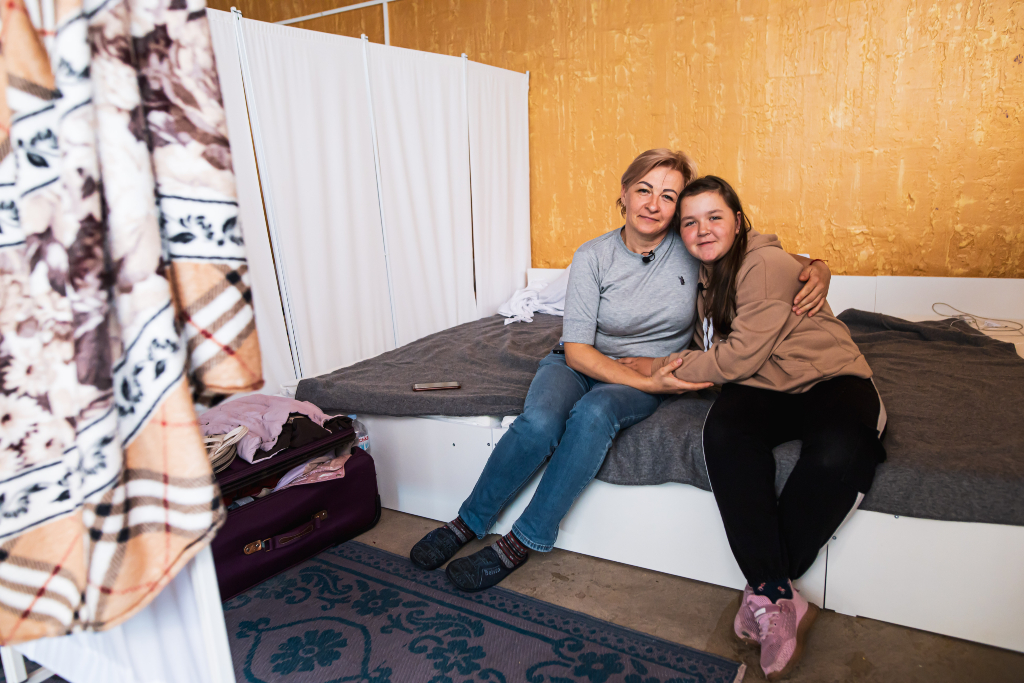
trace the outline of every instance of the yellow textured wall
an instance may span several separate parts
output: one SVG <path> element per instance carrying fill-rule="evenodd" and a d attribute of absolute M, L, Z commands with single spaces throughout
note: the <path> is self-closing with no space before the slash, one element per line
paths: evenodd
<path fill-rule="evenodd" d="M 836 273 L 859 274 L 1024 277 L 1024 132 L 1020 108 L 1024 99 L 1024 2 L 978 0 L 825 2 L 814 0 L 397 0 L 389 12 L 393 45 L 454 55 L 518 71 L 530 70 L 531 184 L 534 266 L 564 267 L 579 244 L 620 224 L 613 205 L 622 171 L 637 152 L 662 144 L 688 151 L 703 172 L 719 174 L 735 183 L 758 229 L 779 233 L 787 248 L 827 259 Z M 302 27 L 382 40 L 381 11 L 374 8 L 306 22 Z M 288 2 L 234 1 L 248 17 L 272 21 L 345 5 L 344 0 L 292 0 Z"/>

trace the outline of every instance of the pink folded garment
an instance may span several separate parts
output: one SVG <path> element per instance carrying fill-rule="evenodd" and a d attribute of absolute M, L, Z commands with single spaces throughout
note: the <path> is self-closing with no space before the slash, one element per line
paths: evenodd
<path fill-rule="evenodd" d="M 257 449 L 268 450 L 275 444 L 290 413 L 302 413 L 322 427 L 328 417 L 313 404 L 283 397 L 255 394 L 227 401 L 198 416 L 203 436 L 225 434 L 239 426 L 246 426 L 249 432 L 237 443 L 237 455 L 251 464 Z"/>
<path fill-rule="evenodd" d="M 343 478 L 345 474 L 344 465 L 351 456 L 351 452 L 338 455 L 338 448 L 332 454 L 319 457 L 296 467 L 286 473 L 280 480 L 274 489 L 275 492 L 289 487 Z"/>

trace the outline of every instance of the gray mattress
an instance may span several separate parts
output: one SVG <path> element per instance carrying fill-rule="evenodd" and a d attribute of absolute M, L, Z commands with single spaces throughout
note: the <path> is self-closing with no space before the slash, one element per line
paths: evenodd
<path fill-rule="evenodd" d="M 930 519 L 1024 525 L 1024 363 L 1013 347 L 949 321 L 917 323 L 851 309 L 841 315 L 875 373 L 875 382 L 888 410 L 887 461 L 879 467 L 873 486 L 860 507 L 872 511 Z M 536 315 L 533 323 L 503 324 L 505 319 L 496 316 L 446 330 L 377 357 L 324 376 L 300 382 L 296 396 L 326 410 L 389 415 L 518 415 L 538 362 L 556 344 L 561 332 L 561 317 Z M 597 477 L 612 484 L 646 485 L 679 482 L 710 490 L 700 444 L 704 418 L 716 394 L 710 390 L 667 399 L 650 418 L 620 433 Z M 799 441 L 776 447 L 777 485 L 780 490 L 799 456 Z M 413 393 L 409 387 L 415 382 L 460 380 L 464 387 L 459 391 Z"/>
<path fill-rule="evenodd" d="M 504 317 L 494 316 L 444 330 L 375 357 L 315 378 L 299 381 L 295 398 L 313 403 L 325 411 L 400 416 L 433 415 L 460 416 L 503 416 L 521 414 L 529 386 L 541 360 L 559 343 L 562 330 L 562 317 L 535 313 L 533 322 L 504 325 Z M 412 384 L 459 380 L 463 387 L 458 390 L 412 392 Z"/>

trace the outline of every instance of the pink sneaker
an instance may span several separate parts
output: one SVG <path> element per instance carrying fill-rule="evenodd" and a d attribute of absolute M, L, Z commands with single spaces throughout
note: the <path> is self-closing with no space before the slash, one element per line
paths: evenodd
<path fill-rule="evenodd" d="M 734 631 L 737 639 L 746 644 L 757 645 L 759 644 L 758 636 L 759 632 L 757 623 L 754 617 L 754 611 L 751 607 L 748 601 L 753 594 L 752 588 L 748 585 L 745 586 L 739 609 L 734 620 Z"/>
<path fill-rule="evenodd" d="M 775 681 L 789 674 L 797 665 L 806 641 L 806 635 L 819 610 L 817 606 L 808 602 L 793 588 L 793 599 L 782 599 L 773 604 L 769 598 L 752 594 L 747 602 L 752 610 L 759 629 L 759 640 L 761 644 L 761 666 L 768 680 Z"/>

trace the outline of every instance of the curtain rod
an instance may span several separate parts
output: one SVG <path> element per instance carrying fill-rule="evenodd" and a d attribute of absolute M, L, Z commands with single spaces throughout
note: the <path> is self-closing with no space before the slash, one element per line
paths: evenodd
<path fill-rule="evenodd" d="M 384 31 L 385 45 L 390 45 L 389 26 L 389 20 L 387 6 L 389 2 L 395 2 L 398 0 L 369 0 L 364 2 L 290 19 L 274 22 L 283 25 L 287 25 L 349 11 L 372 7 L 378 5 L 382 6 L 383 12 Z"/>

